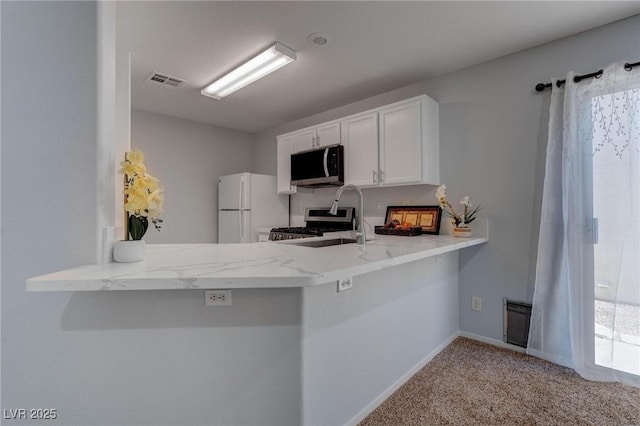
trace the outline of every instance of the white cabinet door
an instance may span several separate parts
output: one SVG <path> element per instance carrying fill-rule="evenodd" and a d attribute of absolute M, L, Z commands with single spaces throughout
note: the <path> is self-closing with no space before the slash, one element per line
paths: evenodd
<path fill-rule="evenodd" d="M 382 185 L 391 185 L 420 183 L 422 179 L 422 127 L 421 102 L 417 100 L 389 108 L 379 110 L 380 130 L 380 173 L 379 180 Z"/>
<path fill-rule="evenodd" d="M 278 140 L 284 137 L 290 141 L 282 144 L 291 147 L 289 153 L 278 144 L 278 193 L 285 194 L 296 193 L 296 188 L 288 183 L 290 179 L 290 164 L 289 154 L 297 152 L 338 144 L 344 145 L 345 159 L 345 182 L 364 187 L 408 185 L 422 183 L 436 185 L 440 184 L 439 168 L 439 105 L 425 94 L 413 98 L 398 102 L 339 120 L 325 123 L 285 135 L 279 136 Z"/>
<path fill-rule="evenodd" d="M 294 153 L 323 147 L 333 145 L 340 144 L 340 121 L 335 121 L 333 122 L 325 123 L 316 127 L 301 130 L 297 132 L 291 133 L 293 140 L 293 151 Z"/>
<path fill-rule="evenodd" d="M 377 113 L 371 113 L 345 119 L 341 122 L 342 142 L 344 146 L 345 158 L 345 183 L 353 184 L 361 187 L 376 186 L 378 182 L 378 117 Z"/>
<path fill-rule="evenodd" d="M 331 122 L 318 126 L 316 129 L 316 147 L 318 148 L 327 146 L 336 145 L 341 143 L 340 138 L 340 122 Z"/>
<path fill-rule="evenodd" d="M 290 157 L 293 150 L 293 137 L 289 135 L 277 137 L 277 194 L 289 194 L 296 193 L 296 186 L 291 185 L 291 162 Z"/>
<path fill-rule="evenodd" d="M 316 130 L 317 129 L 313 128 L 300 131 L 292 134 L 293 140 L 293 152 L 297 152 L 304 151 L 312 149 L 316 147 Z"/>

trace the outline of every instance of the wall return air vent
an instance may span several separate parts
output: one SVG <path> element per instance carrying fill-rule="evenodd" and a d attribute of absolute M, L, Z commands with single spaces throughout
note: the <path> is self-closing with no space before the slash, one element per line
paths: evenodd
<path fill-rule="evenodd" d="M 184 84 L 185 80 L 163 73 L 153 71 L 145 80 L 144 82 L 158 85 L 172 87 L 176 88 Z"/>

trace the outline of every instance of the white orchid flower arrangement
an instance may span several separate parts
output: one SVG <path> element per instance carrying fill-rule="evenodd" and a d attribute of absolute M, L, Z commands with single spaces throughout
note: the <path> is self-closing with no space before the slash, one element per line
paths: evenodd
<path fill-rule="evenodd" d="M 447 215 L 452 218 L 452 222 L 456 228 L 468 228 L 470 223 L 476 219 L 476 215 L 481 208 L 480 206 L 473 208 L 469 196 L 465 196 L 460 202 L 463 206 L 463 211 L 458 214 L 447 199 L 446 190 L 446 186 L 444 184 L 438 187 L 435 195 L 439 202 L 440 206 Z"/>
<path fill-rule="evenodd" d="M 144 155 L 141 150 L 137 149 L 125 153 L 125 161 L 120 162 L 121 168 L 118 172 L 125 175 L 124 196 L 124 207 L 127 217 L 127 239 L 140 240 L 146 233 L 150 220 L 158 232 L 161 228 L 162 221 L 160 217 L 164 200 L 163 190 L 158 179 L 147 173 L 144 163 Z"/>

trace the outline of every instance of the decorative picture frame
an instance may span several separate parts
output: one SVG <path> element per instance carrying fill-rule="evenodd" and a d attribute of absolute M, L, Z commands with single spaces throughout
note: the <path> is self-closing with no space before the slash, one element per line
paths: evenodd
<path fill-rule="evenodd" d="M 432 206 L 388 206 L 386 214 L 385 223 L 388 223 L 394 219 L 398 220 L 401 224 L 408 222 L 415 226 L 420 226 L 422 230 L 422 234 L 426 234 L 439 235 L 442 210 L 439 205 L 434 205 Z"/>

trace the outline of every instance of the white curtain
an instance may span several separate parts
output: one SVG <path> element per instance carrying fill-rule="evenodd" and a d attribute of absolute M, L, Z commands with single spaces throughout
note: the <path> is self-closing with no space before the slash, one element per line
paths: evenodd
<path fill-rule="evenodd" d="M 574 82 L 575 72 L 568 73 L 564 87 L 558 88 L 555 79 L 552 85 L 545 174 L 533 306 L 527 353 L 576 369 L 581 376 L 590 380 L 619 381 L 640 387 L 640 208 L 640 67 L 627 71 L 622 63 L 614 63 L 604 69 L 601 77 Z"/>

